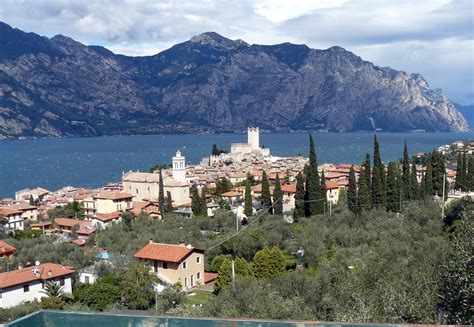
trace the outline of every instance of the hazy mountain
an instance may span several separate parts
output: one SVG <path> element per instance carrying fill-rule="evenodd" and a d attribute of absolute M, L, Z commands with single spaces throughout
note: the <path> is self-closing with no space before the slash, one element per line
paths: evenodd
<path fill-rule="evenodd" d="M 339 47 L 322 50 L 311 49 L 306 46 L 287 43 L 272 46 L 250 45 L 240 40 L 231 40 L 212 32 L 199 35 L 154 56 L 132 57 L 117 55 L 102 47 L 87 46 L 61 35 L 49 38 L 23 32 L 0 22 L 0 138 L 56 136 L 84 136 L 108 134 L 117 134 L 238 130 L 253 125 L 272 130 L 307 129 L 322 128 L 338 131 L 372 130 L 376 127 L 388 131 L 406 131 L 423 128 L 428 131 L 463 131 L 467 129 L 466 121 L 441 90 L 431 90 L 425 80 L 419 75 L 378 67 Z"/>
<path fill-rule="evenodd" d="M 456 103 L 452 103 L 464 117 L 466 120 L 471 130 L 474 129 L 474 104 L 466 105 L 461 105 Z"/>

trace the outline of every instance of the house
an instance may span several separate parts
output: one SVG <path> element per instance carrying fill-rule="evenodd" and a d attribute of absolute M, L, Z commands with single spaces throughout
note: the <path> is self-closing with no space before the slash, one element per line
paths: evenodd
<path fill-rule="evenodd" d="M 54 225 L 57 231 L 64 234 L 70 234 L 72 231 L 74 226 L 80 227 L 81 223 L 85 222 L 84 221 L 68 218 L 56 218 L 54 221 Z"/>
<path fill-rule="evenodd" d="M 221 198 L 227 201 L 231 204 L 233 204 L 238 201 L 242 199 L 242 194 L 239 192 L 233 191 L 229 191 L 221 194 Z"/>
<path fill-rule="evenodd" d="M 0 217 L 3 217 L 4 219 L 2 223 L 7 231 L 19 230 L 23 230 L 24 228 L 24 222 L 22 217 L 22 213 L 20 210 L 7 208 L 8 207 L 1 207 L 0 210 Z"/>
<path fill-rule="evenodd" d="M 38 220 L 38 207 L 36 206 L 23 203 L 19 203 L 21 204 L 16 204 L 10 205 L 6 208 L 14 209 L 20 211 L 21 211 L 23 220 L 36 221 Z"/>
<path fill-rule="evenodd" d="M 98 277 L 97 269 L 95 263 L 94 265 L 88 266 L 80 270 L 79 271 L 79 281 L 84 284 L 94 284 Z"/>
<path fill-rule="evenodd" d="M 117 211 L 112 213 L 100 214 L 100 213 L 95 215 L 92 219 L 92 227 L 95 229 L 101 228 L 102 229 L 106 228 L 111 225 L 111 224 L 116 223 L 121 221 L 121 212 Z"/>
<path fill-rule="evenodd" d="M 1 240 L 0 241 L 0 258 L 4 259 L 5 258 L 11 258 L 16 250 L 16 248 L 9 244 Z"/>
<path fill-rule="evenodd" d="M 34 223 L 30 225 L 31 229 L 34 230 L 40 230 L 44 232 L 45 231 L 50 231 L 53 227 L 53 223 L 49 221 L 44 221 L 42 222 Z"/>
<path fill-rule="evenodd" d="M 296 182 L 291 184 L 285 184 L 281 185 L 281 189 L 283 194 L 283 203 L 288 204 L 289 208 L 294 208 L 295 206 Z"/>
<path fill-rule="evenodd" d="M 163 285 L 180 283 L 184 289 L 190 289 L 196 286 L 204 284 L 204 250 L 195 248 L 190 245 L 180 244 L 181 245 L 156 243 L 151 241 L 137 252 L 134 255 L 135 258 L 145 261 L 150 268 L 150 272 L 157 275 L 162 285 L 158 289 L 159 291 L 163 289 Z"/>
<path fill-rule="evenodd" d="M 326 186 L 325 184 L 326 191 L 327 201 L 332 203 L 333 204 L 337 204 L 339 197 L 340 189 L 339 185 L 337 181 L 332 180 L 330 181 L 326 181 Z"/>
<path fill-rule="evenodd" d="M 131 194 L 122 192 L 110 192 L 102 191 L 84 200 L 84 215 L 90 219 L 97 214 L 107 214 L 111 213 L 127 211 L 133 209 L 133 203 L 132 201 L 133 197 Z"/>
<path fill-rule="evenodd" d="M 31 197 L 32 197 L 34 201 L 43 201 L 44 199 L 50 192 L 43 188 L 39 187 L 34 189 L 28 189 L 30 188 L 20 190 L 15 193 L 15 200 L 19 201 L 21 200 L 25 201 L 29 201 Z"/>
<path fill-rule="evenodd" d="M 65 293 L 72 293 L 72 286 L 71 277 L 74 272 L 74 268 L 52 263 L 38 264 L 34 266 L 2 273 L 0 273 L 0 308 L 7 308 L 15 306 L 27 301 L 40 300 L 46 296 L 42 291 L 46 282 L 51 281 L 57 282 L 62 286 Z"/>
<path fill-rule="evenodd" d="M 150 202 L 136 201 L 138 202 L 133 202 L 133 206 L 132 213 L 136 216 L 140 215 L 142 213 L 148 214 L 151 218 L 162 219 L 161 214 L 159 208 L 159 204 Z"/>

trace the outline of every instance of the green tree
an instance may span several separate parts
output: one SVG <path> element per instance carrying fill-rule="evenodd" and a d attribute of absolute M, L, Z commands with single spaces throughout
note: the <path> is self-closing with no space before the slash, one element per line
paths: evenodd
<path fill-rule="evenodd" d="M 202 189 L 201 193 L 200 204 L 200 214 L 205 217 L 207 217 L 207 202 L 206 198 L 207 188 L 205 185 Z"/>
<path fill-rule="evenodd" d="M 473 323 L 472 299 L 473 293 L 472 287 L 473 279 L 473 271 L 474 259 L 472 254 L 474 253 L 474 222 L 473 211 L 466 211 L 464 218 L 456 229 L 454 234 L 450 242 L 450 249 L 441 270 L 442 276 L 442 285 L 440 289 L 440 303 L 444 316 L 445 321 L 442 323 L 472 325 Z"/>
<path fill-rule="evenodd" d="M 425 196 L 430 197 L 434 196 L 433 181 L 433 171 L 432 167 L 431 154 L 430 154 L 427 161 L 425 174 L 424 175 L 424 192 Z"/>
<path fill-rule="evenodd" d="M 244 206 L 244 213 L 248 219 L 249 218 L 253 215 L 252 197 L 251 190 L 251 184 L 249 179 L 247 176 L 247 182 L 245 187 Z"/>
<path fill-rule="evenodd" d="M 219 180 L 216 184 L 216 196 L 218 196 L 218 197 L 222 194 L 231 190 L 233 186 L 232 187 L 232 183 L 229 180 L 224 177 L 223 178 Z"/>
<path fill-rule="evenodd" d="M 470 155 L 470 157 L 468 161 L 468 167 L 466 179 L 466 182 L 471 192 L 472 191 L 474 190 L 474 155 Z"/>
<path fill-rule="evenodd" d="M 463 178 L 464 178 L 465 174 L 464 173 L 465 166 L 464 168 L 463 155 L 462 157 L 461 152 L 458 152 L 457 161 L 456 174 L 455 185 L 455 189 L 457 190 L 461 190 L 465 182 Z"/>
<path fill-rule="evenodd" d="M 169 213 L 173 211 L 172 198 L 172 196 L 170 191 L 167 191 L 166 202 L 166 206 L 165 211 Z"/>
<path fill-rule="evenodd" d="M 30 194 L 29 201 L 29 205 L 34 206 L 35 205 L 35 201 L 34 200 L 33 195 Z"/>
<path fill-rule="evenodd" d="M 370 156 L 368 152 L 364 162 L 362 165 L 361 170 L 359 176 L 358 198 L 359 206 L 361 210 L 370 210 L 372 205 L 371 192 L 371 171 Z"/>
<path fill-rule="evenodd" d="M 305 215 L 305 203 L 304 178 L 301 172 L 299 172 L 296 178 L 296 186 L 295 201 L 294 218 L 294 222 L 297 222 L 299 218 L 304 217 Z"/>
<path fill-rule="evenodd" d="M 445 160 L 443 155 L 439 151 L 433 150 L 430 157 L 431 159 L 432 173 L 432 177 L 433 193 L 441 197 L 443 192 L 443 179 L 445 179 Z M 445 191 L 446 195 L 448 188 L 446 183 Z"/>
<path fill-rule="evenodd" d="M 276 179 L 275 184 L 273 195 L 273 199 L 275 203 L 274 206 L 274 214 L 279 215 L 283 215 L 283 195 L 281 187 L 281 184 L 278 172 L 276 175 Z"/>
<path fill-rule="evenodd" d="M 49 297 L 53 297 L 62 298 L 66 296 L 65 292 L 64 291 L 64 287 L 59 284 L 58 282 L 52 281 L 46 281 L 44 285 L 44 288 L 39 292 L 48 296 Z"/>
<path fill-rule="evenodd" d="M 213 156 L 218 156 L 220 154 L 218 148 L 216 144 L 213 144 L 212 147 L 212 152 L 211 152 Z"/>
<path fill-rule="evenodd" d="M 174 309 L 184 303 L 186 299 L 186 291 L 182 290 L 180 283 L 173 285 L 167 285 L 161 293 L 159 294 L 158 299 L 157 307 L 160 314 L 164 314 L 170 310 Z"/>
<path fill-rule="evenodd" d="M 139 263 L 136 263 L 129 266 L 123 277 L 123 286 L 124 292 L 123 294 L 128 304 L 128 308 L 145 310 L 150 307 L 150 303 L 154 300 L 155 296 L 154 284 L 158 282 L 157 277 L 149 273 L 149 268 L 143 264 Z"/>
<path fill-rule="evenodd" d="M 318 170 L 317 163 L 316 153 L 313 138 L 311 134 L 309 134 L 309 165 L 307 169 L 306 178 L 306 193 L 305 198 L 306 202 L 305 213 L 307 217 L 323 213 L 325 204 L 325 198 L 323 197 Z"/>
<path fill-rule="evenodd" d="M 201 202 L 196 184 L 193 184 L 191 188 L 192 200 L 191 206 L 192 210 L 194 216 L 199 216 L 201 213 Z"/>
<path fill-rule="evenodd" d="M 131 212 L 127 211 L 126 211 L 121 214 L 121 218 L 124 225 L 126 229 L 131 229 L 131 224 L 134 218 L 133 214 Z"/>
<path fill-rule="evenodd" d="M 419 187 L 418 185 L 417 174 L 416 162 L 415 158 L 412 162 L 411 166 L 410 177 L 410 182 L 409 182 L 411 190 L 410 195 L 411 193 L 411 199 L 415 200 L 419 199 L 420 196 L 419 191 Z"/>
<path fill-rule="evenodd" d="M 355 167 L 351 166 L 349 176 L 349 182 L 347 196 L 348 209 L 352 212 L 356 214 L 360 214 L 360 208 L 358 199 L 356 178 L 354 168 Z"/>
<path fill-rule="evenodd" d="M 399 212 L 400 190 L 398 186 L 399 180 L 399 176 L 397 164 L 393 162 L 389 162 L 388 166 L 387 181 L 387 210 L 394 212 Z M 403 184 L 405 181 L 402 176 L 402 187 L 406 186 Z"/>
<path fill-rule="evenodd" d="M 374 135 L 374 155 L 373 159 L 374 161 L 372 179 L 371 187 L 372 187 L 371 195 L 372 201 L 372 205 L 375 207 L 386 206 L 387 187 L 385 171 L 385 168 L 381 160 L 378 140 L 376 135 Z"/>
<path fill-rule="evenodd" d="M 164 188 L 163 177 L 162 173 L 162 169 L 160 169 L 159 172 L 159 210 L 162 217 L 163 219 L 165 215 L 165 205 Z"/>
<path fill-rule="evenodd" d="M 261 202 L 263 207 L 271 214 L 273 213 L 272 202 L 269 183 L 265 170 L 263 170 L 262 174 L 261 183 L 262 187 L 261 196 Z"/>
<path fill-rule="evenodd" d="M 278 248 L 274 247 L 272 249 L 268 248 L 264 248 L 256 253 L 253 259 L 253 268 L 254 276 L 258 279 L 270 279 L 280 275 L 285 272 L 285 259 L 281 251 Z"/>
<path fill-rule="evenodd" d="M 74 297 L 81 303 L 87 305 L 91 309 L 95 311 L 102 311 L 110 305 L 120 303 L 122 295 L 122 288 L 118 285 L 116 285 L 100 281 L 100 278 L 96 283 L 92 284 L 85 285 L 74 292 Z"/>
<path fill-rule="evenodd" d="M 412 189 L 410 181 L 410 161 L 406 142 L 405 140 L 404 147 L 403 155 L 402 168 L 402 175 L 403 189 L 402 187 L 403 195 L 403 200 L 409 200 L 413 198 L 412 195 Z M 386 195 L 389 196 L 389 194 Z M 388 189 L 388 184 L 387 187 Z"/>
<path fill-rule="evenodd" d="M 229 286 L 232 281 L 232 259 L 225 258 L 222 262 L 218 270 L 218 275 L 215 282 L 214 287 L 214 293 L 217 294 L 224 288 Z M 235 259 L 235 272 L 236 276 L 252 278 L 254 277 L 251 265 L 243 258 L 237 257 Z"/>

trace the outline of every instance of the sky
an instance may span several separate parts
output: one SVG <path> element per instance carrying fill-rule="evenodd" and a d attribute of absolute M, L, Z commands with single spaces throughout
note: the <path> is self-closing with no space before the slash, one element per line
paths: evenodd
<path fill-rule="evenodd" d="M 86 1 L 68 0 L 2 0 L 0 7 L 0 20 L 19 29 L 51 37 L 57 34 L 62 34 L 89 45 L 102 45 L 116 53 L 136 56 L 155 54 L 203 32 L 213 31 L 232 39 L 241 39 L 251 44 L 274 44 L 288 42 L 307 45 L 312 48 L 323 49 L 336 45 L 340 46 L 379 66 L 389 66 L 395 69 L 423 75 L 432 88 L 442 88 L 451 100 L 463 104 L 474 103 L 474 0 L 451 1 L 447 0 L 204 0 L 168 0 L 164 1 L 120 0 L 90 0 Z"/>

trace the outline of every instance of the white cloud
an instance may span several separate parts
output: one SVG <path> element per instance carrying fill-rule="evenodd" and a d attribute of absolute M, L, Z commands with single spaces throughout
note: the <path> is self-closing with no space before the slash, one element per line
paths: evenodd
<path fill-rule="evenodd" d="M 381 66 L 391 66 L 396 69 L 422 73 L 433 86 L 443 88 L 452 99 L 466 103 L 474 101 L 473 69 L 474 45 L 473 1 L 469 0 L 427 0 L 423 1 L 401 0 L 246 0 L 239 1 L 231 0 L 165 0 L 155 1 L 133 0 L 100 0 L 94 1 L 50 0 L 3 0 L 0 9 L 0 20 L 20 29 L 51 37 L 60 33 L 87 44 L 102 44 L 115 52 L 131 55 L 152 55 L 202 32 L 214 31 L 233 39 L 240 38 L 250 43 L 271 44 L 285 42 L 304 43 L 314 48 L 325 48 L 335 45 L 340 45 Z"/>

